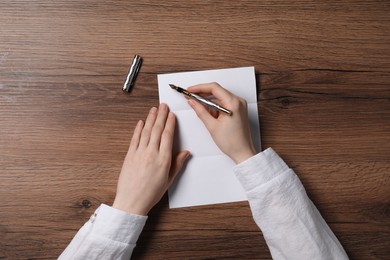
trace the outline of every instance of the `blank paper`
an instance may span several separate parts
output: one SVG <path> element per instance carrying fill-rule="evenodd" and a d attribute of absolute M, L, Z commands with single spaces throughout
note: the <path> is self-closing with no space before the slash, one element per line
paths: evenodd
<path fill-rule="evenodd" d="M 256 84 L 254 67 L 237 68 L 165 74 L 158 75 L 158 83 L 160 103 L 167 103 L 171 111 L 175 113 L 177 122 L 175 145 L 175 150 L 189 150 L 192 155 L 188 161 L 184 170 L 177 178 L 169 191 L 169 207 L 173 208 L 222 203 L 248 200 L 240 184 L 234 175 L 233 170 L 235 163 L 216 146 L 206 128 L 189 105 L 183 95 L 170 88 L 169 83 L 185 88 L 202 83 L 216 82 L 236 95 L 246 99 L 248 103 L 248 111 L 253 140 L 258 151 L 260 150 L 260 133 L 258 116 Z M 234 138 L 234 132 L 231 137 Z"/>

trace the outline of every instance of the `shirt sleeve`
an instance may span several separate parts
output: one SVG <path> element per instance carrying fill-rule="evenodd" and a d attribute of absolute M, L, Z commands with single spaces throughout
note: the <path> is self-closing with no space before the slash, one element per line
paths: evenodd
<path fill-rule="evenodd" d="M 234 172 L 246 192 L 254 219 L 256 223 L 262 231 L 266 242 L 274 259 L 349 259 L 340 243 L 324 220 L 315 206 L 308 197 L 302 184 L 297 176 L 271 148 L 269 148 L 235 167 Z"/>
<path fill-rule="evenodd" d="M 60 256 L 59 259 L 63 260 L 68 259 L 130 259 L 130 258 L 139 236 L 147 220 L 147 216 L 142 216 L 128 213 L 102 204 L 95 212 L 90 219 L 78 232 L 71 242 Z"/>

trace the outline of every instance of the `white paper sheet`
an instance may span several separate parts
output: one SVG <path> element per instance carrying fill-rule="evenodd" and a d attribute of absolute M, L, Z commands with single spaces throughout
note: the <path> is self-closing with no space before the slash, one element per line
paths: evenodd
<path fill-rule="evenodd" d="M 206 128 L 189 105 L 183 95 L 170 88 L 168 84 L 173 84 L 185 88 L 202 83 L 216 82 L 236 95 L 240 96 L 247 100 L 248 104 L 248 111 L 253 140 L 258 151 L 260 150 L 260 134 L 257 105 L 257 98 L 255 74 L 254 67 L 239 68 L 165 74 L 158 75 L 158 83 L 160 103 L 166 103 L 175 114 L 177 119 L 176 140 L 177 150 L 189 150 L 192 155 L 188 161 L 184 170 L 169 190 L 169 207 L 173 208 L 211 204 L 231 202 L 247 200 L 246 196 L 240 184 L 233 173 L 234 162 L 221 151 L 215 144 Z M 231 137 L 234 138 L 234 132 Z"/>

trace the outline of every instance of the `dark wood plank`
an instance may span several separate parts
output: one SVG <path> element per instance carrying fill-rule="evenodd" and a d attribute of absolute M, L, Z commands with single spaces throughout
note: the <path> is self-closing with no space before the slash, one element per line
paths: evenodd
<path fill-rule="evenodd" d="M 390 120 L 390 3 L 385 1 L 192 1 L 188 4 L 182 1 L 0 1 L 0 237 L 0 259 L 52 259 L 58 256 L 81 226 L 101 203 L 113 203 L 116 181 L 135 123 L 145 117 L 150 107 L 158 105 L 157 74 L 161 73 L 247 66 L 256 66 L 259 108 L 263 148 L 272 146 L 299 175 L 308 192 L 352 259 L 386 259 L 390 253 L 389 248 Z M 245 202 L 169 210 L 165 196 L 152 212 L 133 255 L 133 259 L 270 259 L 270 254 Z M 145 59 L 134 90 L 130 95 L 122 94 L 121 87 L 133 54 L 140 54 Z"/>

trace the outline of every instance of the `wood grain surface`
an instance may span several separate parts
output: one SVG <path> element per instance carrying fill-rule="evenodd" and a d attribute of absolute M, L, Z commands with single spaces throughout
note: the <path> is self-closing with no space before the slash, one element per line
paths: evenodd
<path fill-rule="evenodd" d="M 150 107 L 158 105 L 157 74 L 174 72 L 252 66 L 256 68 L 259 114 L 263 148 L 273 147 L 298 174 L 312 199 L 352 259 L 390 259 L 390 236 L 389 213 L 390 187 L 390 1 L 196 1 L 107 1 L 93 0 L 74 1 L 1 0 L 0 8 L 0 259 L 54 259 L 61 253 L 81 226 L 101 203 L 112 204 L 115 193 L 116 182 L 135 123 L 146 116 Z M 152 211 L 133 255 L 133 259 L 271 259 L 270 255 L 261 233 L 253 221 L 247 202 L 169 210 L 166 196 Z M 122 93 L 121 87 L 134 54 L 140 55 L 145 59 L 131 95 Z"/>

